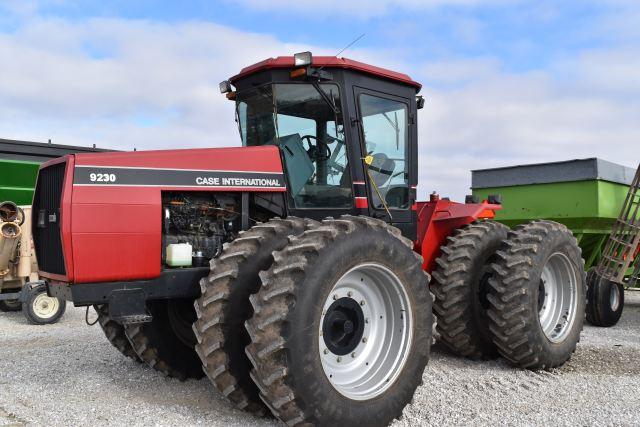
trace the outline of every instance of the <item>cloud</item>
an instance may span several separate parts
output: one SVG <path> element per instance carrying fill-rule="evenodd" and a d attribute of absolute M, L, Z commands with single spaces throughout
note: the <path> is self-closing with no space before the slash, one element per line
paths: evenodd
<path fill-rule="evenodd" d="M 171 25 L 164 23 L 115 19 L 92 19 L 77 22 L 60 19 L 33 19 L 11 34 L 0 34 L 0 125 L 5 137 L 32 139 L 54 138 L 57 142 L 89 144 L 119 148 L 224 145 L 236 145 L 237 137 L 232 104 L 218 92 L 218 82 L 238 72 L 241 67 L 272 55 L 287 54 L 304 49 L 300 46 L 281 42 L 269 35 L 246 33 L 215 24 L 194 22 Z M 136 126 L 145 117 L 146 126 Z"/>
<path fill-rule="evenodd" d="M 363 19 L 384 15 L 397 10 L 407 10 L 411 11 L 433 9 L 441 7 L 453 6 L 464 7 L 517 4 L 521 0 L 355 0 L 346 2 L 341 0 L 325 0 L 320 4 L 312 2 L 289 0 L 272 0 L 268 1 L 258 0 L 236 0 L 235 3 L 243 5 L 247 8 L 260 11 L 270 11 L 277 10 L 281 13 L 302 13 L 314 16 L 346 16 Z"/>
<path fill-rule="evenodd" d="M 547 70 L 525 73 L 507 73 L 483 61 L 469 61 L 467 69 L 470 75 L 477 69 L 477 78 L 470 80 L 464 72 L 458 77 L 465 84 L 451 88 L 430 89 L 426 78 L 427 107 L 420 114 L 419 126 L 421 137 L 421 179 L 420 192 L 424 194 L 433 189 L 460 199 L 470 182 L 469 170 L 510 165 L 591 157 L 599 157 L 636 168 L 640 159 L 640 123 L 637 118 L 640 107 L 640 82 L 635 72 L 639 51 L 600 51 L 594 50 L 558 65 L 553 73 Z M 425 75 L 434 74 L 431 70 L 465 69 L 463 60 L 454 60 L 450 65 L 446 63 L 430 64 L 422 69 Z"/>
<path fill-rule="evenodd" d="M 15 31 L 0 33 L 0 137 L 42 141 L 52 138 L 53 142 L 124 149 L 139 149 L 236 146 L 240 144 L 231 103 L 218 93 L 217 82 L 238 72 L 242 67 L 262 59 L 309 49 L 318 54 L 336 52 L 335 46 L 312 46 L 289 43 L 267 34 L 245 32 L 226 26 L 203 22 L 165 23 L 147 20 L 103 19 L 75 20 L 34 16 L 21 22 Z M 457 57 L 424 62 L 387 50 L 350 50 L 349 57 L 407 73 L 423 83 L 428 105 L 419 114 L 420 174 L 419 196 L 424 197 L 433 190 L 460 200 L 468 191 L 471 169 L 596 156 L 635 167 L 640 159 L 640 92 L 640 82 L 637 71 L 640 66 L 640 46 L 629 43 L 613 48 L 585 49 L 552 61 L 553 65 L 526 72 L 512 72 L 493 56 Z"/>

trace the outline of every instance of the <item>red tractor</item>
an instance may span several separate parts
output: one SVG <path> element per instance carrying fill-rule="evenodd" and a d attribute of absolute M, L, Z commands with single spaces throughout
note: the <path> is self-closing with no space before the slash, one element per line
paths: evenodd
<path fill-rule="evenodd" d="M 70 155 L 44 164 L 39 173 L 33 211 L 33 231 L 41 275 L 47 278 L 49 295 L 64 297 L 78 306 L 94 306 L 108 340 L 126 356 L 143 361 L 164 374 L 181 379 L 207 377 L 236 406 L 256 414 L 272 413 L 286 424 L 385 425 L 399 416 L 422 380 L 432 341 L 432 303 L 441 340 L 454 353 L 477 359 L 501 355 L 517 366 L 535 369 L 556 367 L 564 363 L 575 349 L 583 323 L 585 299 L 583 262 L 575 239 L 563 225 L 546 221 L 531 222 L 512 231 L 490 220 L 500 205 L 498 199 L 457 203 L 433 195 L 428 203 L 415 201 L 418 172 L 417 111 L 425 102 L 418 94 L 421 86 L 409 76 L 344 58 L 312 56 L 309 52 L 255 63 L 219 86 L 234 103 L 243 147 Z"/>

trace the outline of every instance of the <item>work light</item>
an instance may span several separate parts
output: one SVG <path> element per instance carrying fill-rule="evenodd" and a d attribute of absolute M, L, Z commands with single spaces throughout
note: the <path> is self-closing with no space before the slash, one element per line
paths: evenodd
<path fill-rule="evenodd" d="M 302 52 L 294 54 L 294 66 L 297 67 L 308 66 L 312 64 L 312 53 L 308 51 L 304 52 Z"/>
<path fill-rule="evenodd" d="M 231 83 L 227 80 L 225 80 L 221 82 L 220 81 L 219 86 L 220 92 L 224 94 L 225 93 L 233 92 L 232 91 Z"/>

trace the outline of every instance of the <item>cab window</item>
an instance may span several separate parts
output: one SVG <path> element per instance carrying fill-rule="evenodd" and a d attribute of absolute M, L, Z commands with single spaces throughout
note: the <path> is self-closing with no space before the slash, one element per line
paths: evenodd
<path fill-rule="evenodd" d="M 338 86 L 334 84 L 292 84 L 268 85 L 237 94 L 237 112 L 241 135 L 244 145 L 278 145 L 282 151 L 288 183 L 288 191 L 293 205 L 297 208 L 350 208 L 353 203 L 353 197 L 347 157 Z"/>
<path fill-rule="evenodd" d="M 391 208 L 400 209 L 407 209 L 409 205 L 408 148 L 408 106 L 403 102 L 367 94 L 360 94 L 359 101 L 366 152 L 370 164 L 366 166 L 369 177 L 369 189 L 373 207 L 377 209 Z"/>

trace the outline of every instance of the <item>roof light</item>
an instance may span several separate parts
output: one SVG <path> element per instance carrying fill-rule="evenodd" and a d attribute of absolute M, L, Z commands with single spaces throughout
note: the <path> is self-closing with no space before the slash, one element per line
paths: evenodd
<path fill-rule="evenodd" d="M 290 72 L 290 78 L 294 79 L 297 78 L 306 76 L 306 68 L 299 68 Z"/>
<path fill-rule="evenodd" d="M 221 93 L 228 93 L 232 91 L 231 83 L 227 80 L 220 82 L 219 87 Z"/>
<path fill-rule="evenodd" d="M 294 63 L 295 67 L 311 66 L 312 62 L 312 53 L 309 51 L 305 51 L 307 52 L 302 52 L 294 54 Z"/>

